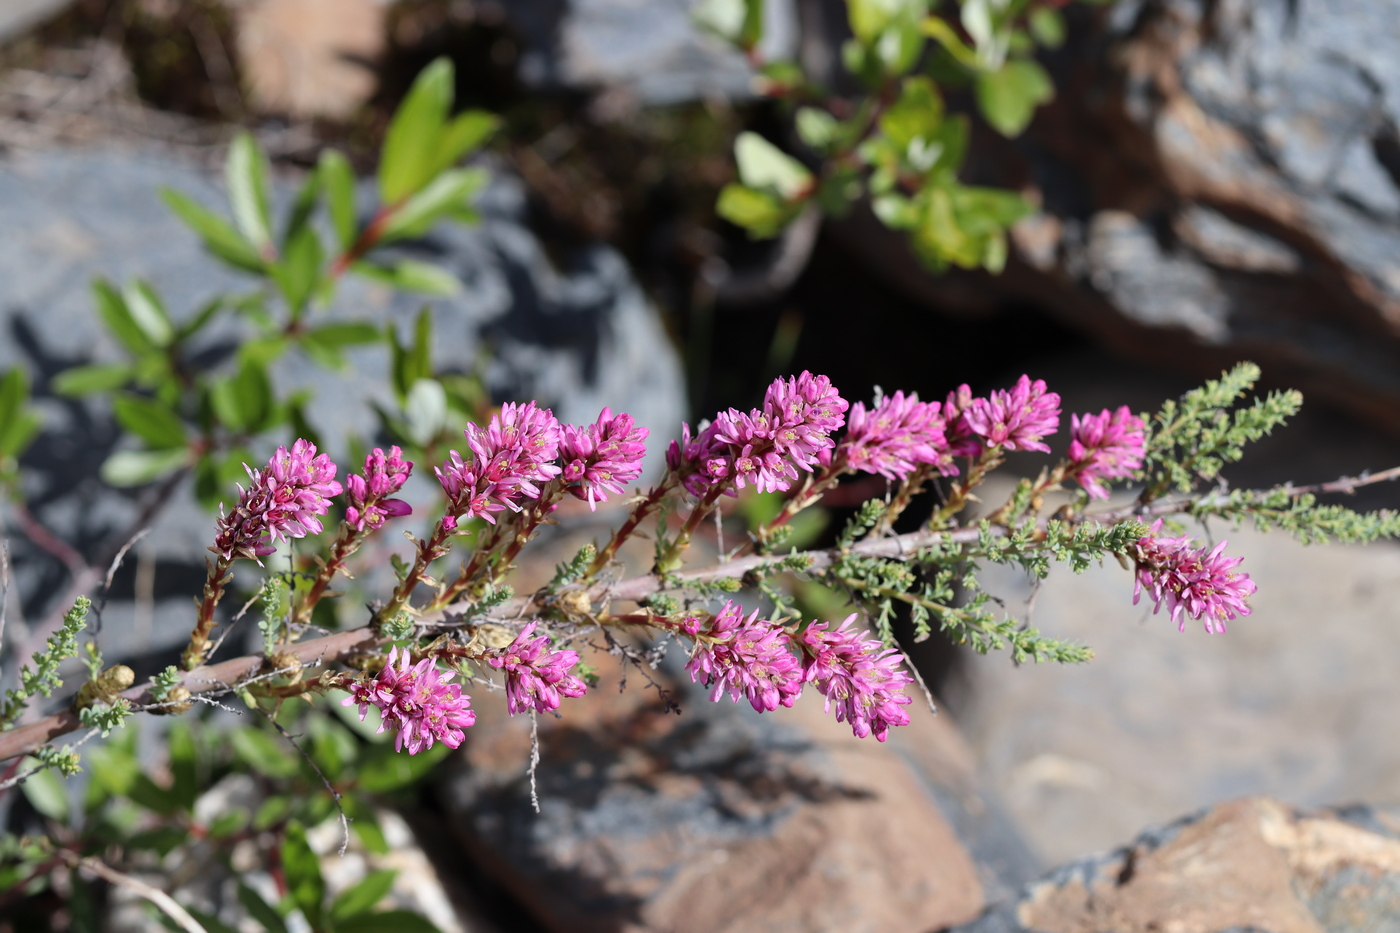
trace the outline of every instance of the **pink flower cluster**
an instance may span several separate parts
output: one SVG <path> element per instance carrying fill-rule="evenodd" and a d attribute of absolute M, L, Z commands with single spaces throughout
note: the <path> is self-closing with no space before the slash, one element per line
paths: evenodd
<path fill-rule="evenodd" d="M 1223 556 L 1227 541 L 1222 541 L 1210 551 L 1192 546 L 1189 537 L 1167 538 L 1157 537 L 1163 522 L 1159 519 L 1137 543 L 1137 564 L 1134 598 L 1136 604 L 1145 588 L 1154 600 L 1154 613 L 1166 605 L 1173 621 L 1178 621 L 1179 631 L 1186 629 L 1183 613 L 1202 621 L 1208 634 L 1226 632 L 1226 621 L 1251 614 L 1247 600 L 1258 588 L 1247 574 L 1232 571 L 1244 559 Z"/>
<path fill-rule="evenodd" d="M 974 399 L 961 410 L 963 420 L 970 430 L 990 445 L 1012 450 L 1031 450 L 1049 453 L 1050 449 L 1041 439 L 1058 431 L 1060 418 L 1059 395 L 1048 391 L 1044 380 L 1031 381 L 1027 375 L 1023 375 L 1010 390 L 995 390 L 985 399 Z M 966 385 L 957 392 L 966 392 Z"/>
<path fill-rule="evenodd" d="M 382 449 L 376 448 L 366 456 L 363 475 L 353 474 L 347 478 L 346 482 L 349 505 L 346 510 L 346 522 L 362 532 L 367 524 L 370 529 L 380 528 L 388 517 L 408 515 L 412 511 L 407 502 L 389 497 L 398 492 L 411 474 L 413 463 L 402 459 L 402 450 L 394 445 L 387 456 Z"/>
<path fill-rule="evenodd" d="M 582 697 L 588 688 L 572 671 L 580 658 L 575 650 L 552 650 L 548 636 L 533 634 L 538 624 L 532 621 L 522 629 L 510 645 L 486 660 L 491 666 L 505 671 L 508 711 L 512 716 L 532 709 L 543 713 L 558 709 L 562 697 Z"/>
<path fill-rule="evenodd" d="M 687 619 L 682 628 L 695 639 L 695 648 L 686 667 L 694 682 L 702 681 L 711 688 L 710 699 L 716 702 L 726 691 L 736 703 L 742 696 L 759 712 L 775 711 L 779 705 L 790 708 L 803 687 L 801 663 L 788 647 L 789 637 L 783 629 L 766 620 L 758 619 L 758 609 L 746 618 L 738 605 L 730 600 L 704 627 L 698 619 Z"/>
<path fill-rule="evenodd" d="M 273 553 L 275 542 L 321 532 L 323 527 L 319 517 L 328 513 L 331 498 L 342 493 L 342 486 L 335 478 L 337 467 L 326 454 L 317 454 L 315 444 L 299 438 L 291 448 L 279 447 L 264 469 L 256 470 L 245 466 L 251 481 L 246 491 L 240 485 L 240 500 L 230 513 L 221 516 L 212 550 L 226 559 L 241 557 L 254 559 Z"/>
<path fill-rule="evenodd" d="M 454 676 L 454 672 L 437 670 L 433 657 L 427 657 L 410 666 L 409 650 L 391 649 L 385 666 L 375 677 L 358 680 L 350 687 L 350 696 L 342 701 L 342 706 L 358 705 L 361 721 L 365 720 L 370 705 L 378 708 L 382 717 L 378 733 L 391 725 L 396 729 L 396 751 L 406 750 L 412 755 L 430 748 L 438 741 L 455 750 L 464 739 L 464 730 L 475 723 L 475 712 L 470 709 L 470 697 L 462 693 L 459 685 L 446 683 Z"/>
<path fill-rule="evenodd" d="M 902 667 L 900 653 L 867 633 L 857 633 L 852 626 L 857 615 L 852 614 L 834 631 L 824 622 L 814 622 L 800 635 L 805 661 L 804 678 L 825 696 L 828 713 L 835 704 L 837 721 L 849 723 L 855 736 L 861 738 L 873 734 L 879 742 L 885 741 L 889 727 L 909 724 L 910 717 L 903 707 L 912 701 L 903 688 L 914 680 Z"/>
<path fill-rule="evenodd" d="M 719 414 L 713 422 L 692 439 L 690 425 L 684 425 L 682 441 L 672 443 L 666 456 L 669 467 L 681 473 L 683 485 L 694 495 L 702 495 L 716 484 L 722 484 L 727 494 L 750 485 L 760 492 L 788 490 L 801 469 L 810 472 L 835 444 L 830 435 L 844 424 L 848 404 L 826 377 L 804 372 L 796 377 L 775 379 L 765 394 L 764 407 L 745 413 L 733 408 Z"/>
<path fill-rule="evenodd" d="M 1125 405 L 1112 412 L 1106 409 L 1099 414 L 1076 415 L 1071 417 L 1071 442 L 1067 455 L 1072 462 L 1071 474 L 1094 498 L 1108 498 L 1108 490 L 1103 484 L 1103 480 L 1129 477 L 1142 466 L 1145 442 L 1145 423 Z"/>
<path fill-rule="evenodd" d="M 625 413 L 614 416 L 610 408 L 605 407 L 593 425 L 563 427 L 560 449 L 564 464 L 562 477 L 572 495 L 588 502 L 591 510 L 596 508 L 596 501 L 606 501 L 610 494 L 621 494 L 641 473 L 648 428 L 635 426 L 634 418 Z"/>
<path fill-rule="evenodd" d="M 936 465 L 944 475 L 956 475 L 957 469 L 952 463 L 939 402 L 920 402 L 916 394 L 905 395 L 899 391 L 885 397 L 869 412 L 861 401 L 851 407 L 847 432 L 841 444 L 848 466 L 854 470 L 878 474 L 894 480 L 904 480 L 921 465 Z"/>
<path fill-rule="evenodd" d="M 539 497 L 539 485 L 560 474 L 561 469 L 556 463 L 561 435 L 560 424 L 551 411 L 529 402 L 519 405 L 507 402 L 491 419 L 486 430 L 469 423 L 464 432 L 472 456 L 465 462 L 457 450 L 450 451 L 450 460 L 433 470 L 452 505 L 448 518 L 451 525 L 463 515 L 478 517 L 495 524 L 494 514 L 508 509 L 519 511 L 518 500 L 524 497 Z"/>
<path fill-rule="evenodd" d="M 708 685 L 712 702 L 727 694 L 736 702 L 743 697 L 757 712 L 772 712 L 780 706 L 791 707 L 808 682 L 825 696 L 828 713 L 835 704 L 837 721 L 849 723 L 856 737 L 874 736 L 884 742 L 890 726 L 907 724 L 910 718 L 903 707 L 912 701 L 903 688 L 914 680 L 901 666 L 901 655 L 866 632 L 858 633 L 852 628 L 856 615 L 849 616 L 838 629 L 830 630 L 826 622 L 814 622 L 795 640 L 799 653 L 793 651 L 794 638 L 782 626 L 760 618 L 757 609 L 748 616 L 731 600 L 709 622 L 687 617 L 679 628 L 696 640 L 687 668 L 693 680 Z"/>

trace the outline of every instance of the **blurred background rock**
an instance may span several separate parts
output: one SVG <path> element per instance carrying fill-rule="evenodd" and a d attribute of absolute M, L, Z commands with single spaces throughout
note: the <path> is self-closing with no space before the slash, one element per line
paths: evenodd
<path fill-rule="evenodd" d="M 1058 95 L 1015 142 L 976 126 L 968 181 L 1024 190 L 1043 210 L 1017 227 L 1006 273 L 930 273 L 870 213 L 795 228 L 778 243 L 752 243 L 713 216 L 716 192 L 732 177 L 731 140 L 744 127 L 790 142 L 776 108 L 752 95 L 745 59 L 695 31 L 685 0 L 27 0 L 0 5 L 0 266 L 5 284 L 0 366 L 23 360 L 42 378 L 101 348 L 96 328 L 83 329 L 90 276 L 148 275 L 183 305 L 225 284 L 155 197 L 159 183 L 216 196 L 211 170 L 235 126 L 253 128 L 288 185 L 326 143 L 346 148 L 364 172 L 396 102 L 422 65 L 441 53 L 457 62 L 457 101 L 503 114 L 481 225 L 418 244 L 462 276 L 464 296 L 437 309 L 450 323 L 436 352 L 465 366 L 489 345 L 488 384 L 498 398 L 537 396 L 582 421 L 603 404 L 636 412 L 661 442 L 680 420 L 755 402 L 773 376 L 806 368 L 828 373 L 848 398 L 866 398 L 877 384 L 937 397 L 964 380 L 982 392 L 1029 372 L 1063 394 L 1068 412 L 1126 403 L 1146 410 L 1242 358 L 1262 364 L 1266 388 L 1300 387 L 1310 402 L 1298 424 L 1262 444 L 1228 477 L 1235 485 L 1318 481 L 1400 463 L 1400 9 L 1396 0 L 1125 0 L 1105 8 L 1069 8 L 1069 42 L 1046 58 Z M 919 656 L 961 728 L 924 747 L 961 748 L 939 758 L 909 751 L 913 737 L 870 752 L 893 779 L 862 785 L 837 739 L 688 700 L 678 727 L 646 694 L 546 737 L 543 821 L 516 815 L 526 787 L 485 737 L 471 748 L 430 806 L 454 814 L 455 841 L 429 846 L 437 859 L 465 859 L 489 923 L 522 930 L 521 905 L 546 929 L 571 929 L 592 903 L 601 929 L 736 929 L 857 929 L 841 917 L 880 917 L 870 929 L 923 930 L 964 920 L 1048 866 L 1129 841 L 1142 827 L 1233 798 L 1267 793 L 1300 805 L 1400 802 L 1400 704 L 1394 676 L 1400 552 L 1394 545 L 1322 550 L 1216 527 L 1260 585 L 1254 614 L 1212 639 L 1130 605 L 1131 575 L 1115 566 L 1054 580 L 1035 594 L 1007 573 L 1000 592 L 1049 633 L 1091 643 L 1100 657 L 1087 667 L 1016 669 L 1003 657 L 972 658 L 928 644 Z M 880 853 L 857 847 L 851 808 L 914 808 L 930 847 L 950 825 L 968 850 L 929 864 L 922 895 L 843 887 L 737 892 L 735 898 L 811 897 L 835 912 L 699 915 L 688 909 L 696 851 L 783 862 L 794 850 L 854 849 L 831 873 L 880 872 Z M 112 436 L 98 414 L 49 397 L 43 404 L 59 423 L 36 449 L 35 515 L 77 545 L 119 526 L 132 504 L 93 478 Z M 119 606 L 178 643 L 202 514 L 192 504 L 168 518 L 188 531 L 168 553 L 147 553 L 155 583 L 134 565 L 118 581 Z M 769 0 L 765 51 L 835 78 L 845 19 L 841 0 Z M 18 558 L 26 617 L 40 616 L 69 569 L 33 549 Z M 407 315 L 363 288 L 341 302 L 346 315 Z M 791 754 L 775 766 L 752 731 L 771 727 Z M 1358 505 L 1395 505 L 1396 488 L 1370 488 Z M 982 896 L 945 899 L 949 877 L 962 895 L 974 878 Z M 640 752 L 615 746 L 620 722 Z M 1210 827 L 1257 817 L 1232 810 Z M 143 642 L 154 665 L 168 645 Z"/>

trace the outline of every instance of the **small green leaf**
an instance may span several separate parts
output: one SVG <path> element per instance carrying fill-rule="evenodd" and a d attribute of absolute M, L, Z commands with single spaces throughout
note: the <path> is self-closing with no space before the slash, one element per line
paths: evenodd
<path fill-rule="evenodd" d="M 148 283 L 138 281 L 133 283 L 123 290 L 123 298 L 132 320 L 154 347 L 166 348 L 175 338 L 175 329 L 163 304 L 154 290 Z"/>
<path fill-rule="evenodd" d="M 410 390 L 418 381 L 432 377 L 431 349 L 432 345 L 432 318 L 430 309 L 425 306 L 420 311 L 415 323 L 413 342 L 406 347 L 399 345 L 396 332 L 391 329 L 390 334 L 392 340 L 394 385 L 400 397 L 406 399 Z"/>
<path fill-rule="evenodd" d="M 979 106 L 988 123 L 1004 136 L 1013 137 L 1020 134 L 1029 123 L 1037 107 L 1053 98 L 1053 85 L 1048 75 L 1037 62 L 1027 59 L 1007 61 L 997 72 L 978 74 L 976 92 Z"/>
<path fill-rule="evenodd" d="M 421 447 L 425 447 L 445 428 L 447 420 L 447 397 L 441 382 L 428 378 L 417 380 L 410 389 L 405 404 L 406 427 L 409 438 Z"/>
<path fill-rule="evenodd" d="M 454 67 L 449 58 L 441 57 L 429 64 L 418 76 L 390 123 L 381 155 L 378 179 L 381 201 L 392 207 L 416 193 L 432 180 L 434 159 L 437 152 L 445 121 L 454 96 Z"/>
<path fill-rule="evenodd" d="M 382 855 L 390 852 L 390 846 L 380 826 L 377 813 L 359 797 L 347 796 L 342 799 L 348 816 L 352 822 L 352 828 L 361 842 L 369 852 Z M 376 741 L 387 739 L 387 733 L 376 738 Z"/>
<path fill-rule="evenodd" d="M 114 413 L 118 422 L 128 431 L 143 439 L 153 450 L 183 449 L 187 444 L 184 424 L 175 412 L 159 400 L 126 393 L 117 393 L 113 399 Z"/>
<path fill-rule="evenodd" d="M 272 778 L 288 778 L 299 772 L 299 760 L 269 733 L 260 729 L 242 728 L 230 730 L 228 734 L 235 754 L 254 771 Z"/>
<path fill-rule="evenodd" d="M 352 167 L 344 155 L 337 150 L 326 149 L 321 152 L 318 173 L 329 210 L 331 220 L 340 248 L 347 251 L 353 244 L 357 236 L 357 218 L 355 192 L 355 177 Z"/>
<path fill-rule="evenodd" d="M 435 222 L 464 204 L 473 194 L 483 186 L 489 177 L 485 170 L 480 168 L 466 168 L 443 172 L 391 213 L 381 234 L 381 243 L 399 238 L 418 236 L 426 232 Z"/>
<path fill-rule="evenodd" d="M 352 268 L 356 273 L 370 279 L 384 283 L 400 290 L 413 291 L 439 296 L 449 296 L 461 293 L 463 286 L 461 280 L 453 273 L 437 265 L 414 260 L 404 259 L 389 267 L 364 262 L 356 263 Z"/>
<path fill-rule="evenodd" d="M 246 827 L 250 819 L 250 814 L 243 810 L 235 810 L 222 813 L 213 819 L 208 826 L 208 833 L 210 837 L 217 839 L 226 838 L 239 832 Z"/>
<path fill-rule="evenodd" d="M 373 343 L 383 338 L 383 328 L 368 322 L 336 322 L 318 326 L 307 331 L 302 335 L 302 339 L 314 338 L 318 342 L 329 346 L 340 347 Z"/>
<path fill-rule="evenodd" d="M 104 482 L 115 488 L 126 488 L 144 485 L 171 474 L 190 463 L 190 453 L 186 448 L 152 451 L 136 451 L 126 450 L 114 452 L 101 466 L 100 475 Z"/>
<path fill-rule="evenodd" d="M 268 191 L 268 165 L 264 154 L 250 133 L 243 131 L 236 136 L 229 150 L 225 168 L 225 176 L 233 216 L 238 228 L 259 251 L 267 251 L 272 245 L 270 211 Z"/>
<path fill-rule="evenodd" d="M 370 873 L 352 887 L 341 893 L 334 901 L 330 910 L 330 919 L 338 926 L 341 921 L 357 915 L 371 911 L 389 892 L 399 871 L 392 869 L 381 869 Z"/>
<path fill-rule="evenodd" d="M 735 143 L 735 155 L 741 181 L 747 187 L 770 191 L 786 201 L 790 201 L 809 193 L 813 187 L 812 176 L 806 167 L 756 133 L 746 131 L 739 134 Z"/>
<path fill-rule="evenodd" d="M 9 370 L 0 379 L 0 457 L 18 457 L 29 445 L 42 427 L 42 422 L 37 413 L 27 410 L 26 406 L 29 396 L 29 380 L 26 372 L 17 367 Z"/>
<path fill-rule="evenodd" d="M 966 45 L 956 31 L 945 21 L 937 17 L 927 17 L 920 23 L 923 33 L 938 42 L 948 51 L 959 64 L 971 69 L 980 69 L 980 60 L 976 51 Z"/>
<path fill-rule="evenodd" d="M 301 233 L 310 220 L 316 208 L 322 187 L 319 177 L 319 166 L 308 173 L 301 186 L 286 220 L 281 239 L 283 248 Z"/>
<path fill-rule="evenodd" d="M 761 191 L 731 182 L 721 190 L 716 210 L 721 217 L 748 231 L 751 236 L 757 238 L 770 238 L 776 236 L 796 215 L 797 209 L 767 191 Z"/>
<path fill-rule="evenodd" d="M 370 746 L 364 755 L 364 762 L 358 772 L 358 786 L 373 793 L 385 793 L 403 788 L 424 777 L 452 751 L 446 745 L 438 744 L 427 750 L 416 755 L 408 755 L 396 752 L 391 744 Z"/>
<path fill-rule="evenodd" d="M 346 919 L 336 926 L 337 933 L 440 933 L 437 927 L 420 914 L 405 910 L 392 910 L 378 913 L 363 913 Z"/>
<path fill-rule="evenodd" d="M 900 96 L 881 118 L 880 123 L 881 130 L 899 153 L 907 157 L 911 146 L 917 141 L 932 142 L 942 124 L 944 109 L 942 98 L 933 82 L 923 75 L 906 79 L 902 87 Z"/>
<path fill-rule="evenodd" d="M 265 270 L 265 263 L 255 247 L 250 243 L 230 224 L 182 193 L 165 187 L 160 193 L 161 197 L 177 216 L 202 237 L 205 247 L 213 254 L 234 267 L 259 274 Z"/>
<path fill-rule="evenodd" d="M 325 884 L 321 873 L 319 859 L 307 842 L 304 828 L 297 822 L 291 822 L 287 825 L 281 852 L 283 870 L 289 896 L 300 909 L 313 929 L 320 929 L 322 925 L 323 902 L 325 897 Z"/>
<path fill-rule="evenodd" d="M 67 824 L 70 810 L 66 784 L 61 776 L 53 768 L 46 768 L 31 776 L 20 785 L 25 797 L 38 812 L 60 824 Z M 21 765 L 21 770 L 27 770 L 38 765 L 37 759 L 25 758 Z"/>
<path fill-rule="evenodd" d="M 99 746 L 86 754 L 92 781 L 114 796 L 128 796 L 137 778 L 141 774 L 140 765 L 132 752 L 114 743 Z"/>
<path fill-rule="evenodd" d="M 692 8 L 691 14 L 692 20 L 699 28 L 734 44 L 745 50 L 753 48 L 762 39 L 763 23 L 763 0 L 703 0 Z"/>
<path fill-rule="evenodd" d="M 240 882 L 238 886 L 238 900 L 251 917 L 265 928 L 268 933 L 288 933 L 286 925 L 281 915 L 254 890 L 245 884 Z"/>
<path fill-rule="evenodd" d="M 839 133 L 841 125 L 839 121 L 827 111 L 812 107 L 802 107 L 797 110 L 795 117 L 796 128 L 800 137 L 806 144 L 819 151 L 827 151 Z"/>
<path fill-rule="evenodd" d="M 195 742 L 189 727 L 182 720 L 172 724 L 167 742 L 172 780 L 171 794 L 178 800 L 181 807 L 187 811 L 192 810 L 198 795 L 199 789 Z"/>
<path fill-rule="evenodd" d="M 120 293 L 103 279 L 96 279 L 93 283 L 93 292 L 99 315 L 110 332 L 134 354 L 138 356 L 148 354 L 156 347 L 135 320 Z"/>
<path fill-rule="evenodd" d="M 56 375 L 51 383 L 51 389 L 57 394 L 69 397 L 79 397 L 100 392 L 107 392 L 124 387 L 133 378 L 133 368 L 126 364 L 94 364 L 85 366 L 72 367 Z"/>
<path fill-rule="evenodd" d="M 501 121 L 496 115 L 480 110 L 468 110 L 458 115 L 449 122 L 441 135 L 432 166 L 432 173 L 436 174 L 449 168 L 468 153 L 478 148 L 499 128 Z"/>
<path fill-rule="evenodd" d="M 311 226 L 302 228 L 287 245 L 283 258 L 273 267 L 273 274 L 294 318 L 300 317 L 320 281 L 324 256 L 319 236 Z"/>
<path fill-rule="evenodd" d="M 263 365 L 257 359 L 245 358 L 235 376 L 213 383 L 210 398 L 215 414 L 224 425 L 236 431 L 254 433 L 268 426 L 274 414 L 273 390 Z"/>
<path fill-rule="evenodd" d="M 1029 18 L 1029 27 L 1032 34 L 1041 45 L 1050 48 L 1058 48 L 1064 43 L 1066 36 L 1066 28 L 1063 16 L 1058 10 L 1047 6 L 1036 6 L 1031 12 Z"/>

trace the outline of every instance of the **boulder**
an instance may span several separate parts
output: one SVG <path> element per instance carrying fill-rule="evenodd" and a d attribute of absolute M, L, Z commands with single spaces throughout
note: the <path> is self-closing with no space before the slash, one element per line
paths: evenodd
<path fill-rule="evenodd" d="M 1080 859 L 1053 872 L 975 922 L 957 928 L 955 933 L 1116 933 L 1254 931 L 1273 933 L 1358 933 L 1394 929 L 1400 913 L 1400 820 L 1395 810 L 1362 806 L 1312 811 L 1297 809 L 1268 798 L 1249 798 L 1228 803 L 1142 834 L 1131 844 L 1104 855 Z"/>
<path fill-rule="evenodd" d="M 1271 383 L 1293 385 L 1394 431 L 1400 431 L 1400 75 L 1393 24 L 1400 11 L 1396 0 L 1342 0 L 1329 4 L 1241 0 L 1132 0 L 1072 16 L 1069 44 L 1046 57 L 1058 95 L 1015 143 L 979 131 L 969 158 L 968 180 L 1026 190 L 1043 211 L 1014 229 L 1014 257 L 1003 276 L 958 272 L 934 276 L 920 268 L 898 234 L 887 232 L 868 213 L 831 225 L 844 244 L 909 293 L 947 312 L 968 313 L 1012 305 L 1040 309 L 1124 356 L 1202 377 L 1247 357 L 1262 364 Z"/>
<path fill-rule="evenodd" d="M 475 690 L 473 704 L 480 712 L 453 774 L 439 787 L 453 824 L 480 867 L 497 877 L 548 930 L 695 933 L 862 931 L 922 933 L 967 920 L 981 910 L 986 890 L 1005 891 L 1031 864 L 991 802 L 979 793 L 969 752 L 949 719 L 915 707 L 911 726 L 892 730 L 888 744 L 856 739 L 809 694 L 791 709 L 761 716 L 726 699 L 712 705 L 704 691 L 660 671 L 627 670 L 627 691 L 618 691 L 619 664 L 601 663 L 601 686 L 539 721 L 538 815 L 531 809 L 530 719 L 507 717 L 501 694 Z M 680 703 L 681 715 L 666 714 L 667 702 Z"/>

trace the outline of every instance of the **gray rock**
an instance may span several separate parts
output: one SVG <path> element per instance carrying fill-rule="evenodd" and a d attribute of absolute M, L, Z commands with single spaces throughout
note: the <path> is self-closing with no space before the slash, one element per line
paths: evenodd
<path fill-rule="evenodd" d="M 697 0 L 512 0 L 503 7 L 510 23 L 526 41 L 519 72 L 526 84 L 543 89 L 596 90 L 602 88 L 621 89 L 644 105 L 667 105 L 713 97 L 742 98 L 750 96 L 751 71 L 742 55 L 717 39 L 698 31 L 689 15 Z M 796 44 L 797 20 L 795 5 L 787 0 L 765 3 L 765 36 L 760 48 L 768 59 L 790 57 Z"/>
<path fill-rule="evenodd" d="M 120 357 L 95 316 L 88 283 L 97 274 L 122 283 L 137 276 L 151 280 L 179 321 L 216 293 L 249 290 L 251 280 L 216 263 L 156 196 L 160 186 L 172 186 L 221 211 L 226 198 L 210 174 L 193 165 L 146 151 L 116 149 L 36 152 L 0 162 L 0 278 L 5 284 L 0 368 L 20 363 L 32 373 L 48 425 L 25 461 L 27 502 L 40 521 L 90 556 L 138 513 L 135 497 L 102 486 L 96 471 L 119 439 L 101 400 L 71 401 L 49 395 L 46 381 L 67 366 Z M 395 251 L 440 264 L 456 273 L 466 286 L 455 298 L 424 299 L 355 280 L 347 280 L 326 318 L 394 322 L 405 336 L 421 306 L 431 307 L 435 324 L 434 363 L 441 369 L 466 371 L 485 359 L 484 376 L 496 399 L 537 398 L 568 422 L 590 422 L 604 405 L 633 413 L 660 443 L 673 434 L 686 409 L 679 362 L 647 300 L 618 254 L 603 246 L 583 247 L 556 266 L 523 222 L 524 195 L 516 182 L 498 175 L 478 201 L 483 221 L 476 227 L 446 226 Z M 214 521 L 183 488 L 162 514 L 142 550 L 156 565 L 154 624 L 142 649 L 173 648 L 189 631 L 188 599 L 197 589 Z M 338 458 L 350 433 L 370 441 L 377 423 L 369 404 L 389 401 L 387 349 L 378 346 L 355 349 L 349 372 L 334 373 L 288 356 L 270 374 L 281 390 L 307 388 L 316 393 L 308 417 Z M 32 620 L 67 582 L 64 567 L 11 531 L 24 611 Z M 439 498 L 429 475 L 409 494 L 424 514 Z M 213 359 L 232 351 L 227 332 L 211 336 Z M 278 196 L 287 199 L 293 179 L 284 180 Z M 130 583 L 121 583 L 118 595 L 131 598 Z M 113 618 L 134 610 L 113 607 Z"/>
<path fill-rule="evenodd" d="M 1276 378 L 1400 432 L 1400 85 L 1400 1 L 1340 0 L 1336 2 L 1137 0 L 1071 16 L 1070 42 L 1044 59 L 1054 75 L 1059 99 L 1038 114 L 1027 135 L 1012 144 L 986 133 L 975 143 L 968 174 L 973 181 L 1038 189 L 1045 212 L 1013 230 L 1017 256 L 1002 277 L 956 272 L 935 277 L 922 272 L 896 234 L 883 233 L 873 218 L 858 215 L 831 226 L 847 245 L 912 293 L 938 308 L 969 311 L 1002 305 L 1040 308 L 1126 357 L 1208 376 L 1242 358 L 1254 359 Z"/>

